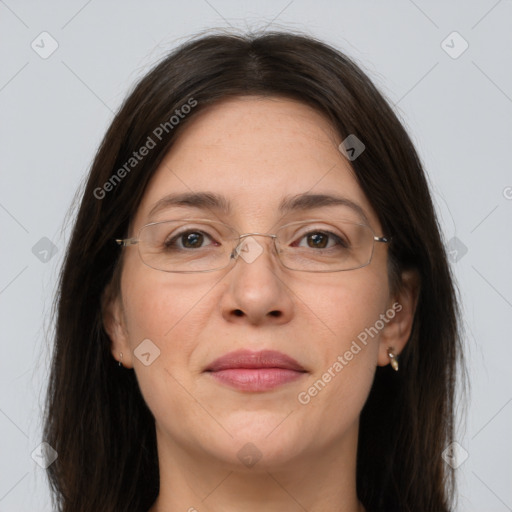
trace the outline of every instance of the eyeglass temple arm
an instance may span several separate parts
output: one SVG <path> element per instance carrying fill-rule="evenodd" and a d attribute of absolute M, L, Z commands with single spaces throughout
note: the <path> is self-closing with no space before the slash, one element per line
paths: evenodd
<path fill-rule="evenodd" d="M 389 243 L 391 241 L 392 237 L 380 237 L 374 236 L 374 241 L 385 243 Z"/>
<path fill-rule="evenodd" d="M 139 240 L 135 238 L 131 238 L 127 239 L 117 239 L 115 240 L 118 245 L 126 247 L 126 246 L 135 245 L 139 242 Z"/>

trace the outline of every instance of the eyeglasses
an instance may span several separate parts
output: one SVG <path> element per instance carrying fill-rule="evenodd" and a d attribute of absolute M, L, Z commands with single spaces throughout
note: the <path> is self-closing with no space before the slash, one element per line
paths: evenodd
<path fill-rule="evenodd" d="M 165 272 L 186 273 L 208 272 L 226 268 L 240 257 L 250 264 L 263 252 L 263 248 L 254 237 L 270 237 L 273 241 L 274 253 L 284 267 L 291 270 L 307 272 L 334 272 L 352 270 L 366 266 L 371 262 L 375 242 L 388 243 L 389 237 L 377 237 L 369 226 L 347 220 L 315 219 L 289 223 L 279 228 L 275 234 L 251 233 L 239 234 L 231 227 L 221 222 L 203 219 L 182 219 L 151 223 L 142 227 L 137 238 L 116 239 L 117 244 L 125 247 L 137 245 L 142 262 L 151 268 Z"/>

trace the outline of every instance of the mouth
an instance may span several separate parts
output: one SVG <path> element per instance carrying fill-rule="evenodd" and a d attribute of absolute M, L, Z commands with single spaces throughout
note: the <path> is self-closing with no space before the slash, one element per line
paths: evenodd
<path fill-rule="evenodd" d="M 233 388 L 243 391 L 258 392 L 267 391 L 299 379 L 309 372 L 294 359 L 287 355 L 276 351 L 267 350 L 256 352 L 245 350 L 240 350 L 222 356 L 211 363 L 204 371 L 221 383 Z"/>

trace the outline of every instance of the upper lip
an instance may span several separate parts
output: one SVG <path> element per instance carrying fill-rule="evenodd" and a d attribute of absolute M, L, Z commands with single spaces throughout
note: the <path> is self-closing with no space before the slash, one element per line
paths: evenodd
<path fill-rule="evenodd" d="M 255 352 L 247 350 L 239 350 L 225 354 L 218 358 L 208 365 L 205 371 L 214 372 L 229 369 L 247 369 L 274 368 L 287 369 L 302 372 L 306 371 L 296 360 L 287 355 L 277 351 L 271 350 L 264 350 Z"/>

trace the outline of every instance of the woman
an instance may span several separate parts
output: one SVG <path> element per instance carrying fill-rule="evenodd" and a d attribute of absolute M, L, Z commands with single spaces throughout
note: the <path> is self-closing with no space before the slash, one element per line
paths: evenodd
<path fill-rule="evenodd" d="M 214 35 L 198 37 L 175 50 L 140 81 L 123 105 L 106 134 L 91 169 L 61 273 L 54 357 L 48 395 L 45 439 L 59 454 L 48 470 L 56 506 L 63 511 L 341 511 L 451 511 L 454 495 L 453 472 L 440 456 L 453 439 L 455 375 L 459 358 L 458 311 L 454 288 L 424 172 L 410 140 L 394 113 L 363 72 L 342 53 L 313 38 L 283 32 L 250 36 Z"/>

